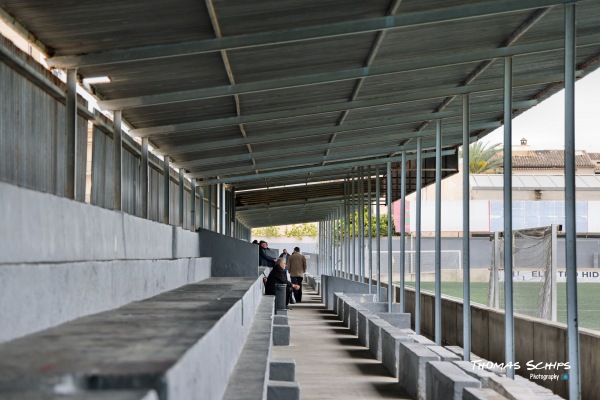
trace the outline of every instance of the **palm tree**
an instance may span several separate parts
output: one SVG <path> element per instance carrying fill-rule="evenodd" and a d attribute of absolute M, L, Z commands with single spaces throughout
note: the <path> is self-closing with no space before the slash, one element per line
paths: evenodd
<path fill-rule="evenodd" d="M 489 143 L 484 144 L 478 141 L 469 146 L 469 171 L 473 174 L 493 173 L 503 165 L 503 160 L 502 155 L 499 155 L 501 144 L 497 143 L 491 146 L 487 147 Z"/>

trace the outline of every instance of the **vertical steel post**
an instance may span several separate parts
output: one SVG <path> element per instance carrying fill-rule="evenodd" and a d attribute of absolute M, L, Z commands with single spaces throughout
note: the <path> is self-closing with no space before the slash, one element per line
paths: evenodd
<path fill-rule="evenodd" d="M 185 201 L 185 171 L 182 167 L 179 170 L 179 212 L 178 225 L 182 228 L 184 228 L 184 219 L 185 213 L 184 215 Z"/>
<path fill-rule="evenodd" d="M 234 187 L 232 187 L 230 191 L 230 220 L 228 223 L 231 228 L 232 224 L 233 224 L 234 229 L 236 225 L 236 217 L 237 219 L 236 212 L 236 192 Z M 233 237 L 237 237 L 232 229 L 231 236 Z"/>
<path fill-rule="evenodd" d="M 368 192 L 368 213 L 367 217 L 368 221 L 368 230 L 367 228 L 368 236 L 368 277 L 369 289 L 368 293 L 372 295 L 373 278 L 373 268 L 372 245 L 372 199 L 371 176 L 371 166 L 369 165 L 367 170 L 368 176 L 367 180 Z"/>
<path fill-rule="evenodd" d="M 66 176 L 64 197 L 71 199 L 76 199 L 76 195 L 78 190 L 77 186 L 77 159 L 76 155 L 77 151 L 77 95 L 76 91 L 77 79 L 77 69 L 69 69 L 66 71 L 67 77 L 66 99 L 65 106 L 65 126 L 66 148 L 66 155 L 65 159 L 66 167 Z"/>
<path fill-rule="evenodd" d="M 168 224 L 170 223 L 170 161 L 169 156 L 165 155 L 164 157 L 163 180 L 163 223 Z"/>
<path fill-rule="evenodd" d="M 567 4 L 565 8 L 565 62 L 565 189 L 565 227 L 567 299 L 567 321 L 568 359 L 570 364 L 569 377 L 569 399 L 577 399 L 581 398 L 580 379 L 580 362 L 579 345 L 577 288 L 576 225 L 575 140 L 575 74 L 576 52 L 576 4 Z"/>
<path fill-rule="evenodd" d="M 350 271 L 351 265 L 350 256 L 351 252 L 350 231 L 350 183 L 348 178 L 346 185 L 346 196 L 345 215 L 345 219 L 346 243 L 345 248 L 346 252 L 346 256 L 344 262 L 345 279 L 350 279 Z"/>
<path fill-rule="evenodd" d="M 557 255 L 558 247 L 557 239 L 558 225 L 552 223 L 551 228 L 551 300 L 550 304 L 551 308 L 551 312 L 550 317 L 553 322 L 557 322 L 557 269 L 558 259 Z"/>
<path fill-rule="evenodd" d="M 352 279 L 353 281 L 357 280 L 356 267 L 356 233 L 357 233 L 355 216 L 356 212 L 356 205 L 355 178 L 352 178 L 351 183 L 351 227 L 352 249 L 351 253 L 352 263 Z"/>
<path fill-rule="evenodd" d="M 504 264 L 505 306 L 505 361 L 507 368 L 507 377 L 514 379 L 514 368 L 508 366 L 513 366 L 515 361 L 514 342 L 514 321 L 513 298 L 513 262 L 512 223 L 512 151 L 511 147 L 512 139 L 512 57 L 506 57 L 504 65 L 504 190 Z"/>
<path fill-rule="evenodd" d="M 122 210 L 122 110 L 115 110 L 113 116 L 114 119 L 113 124 L 113 141 L 114 171 L 113 169 L 114 177 L 114 210 Z"/>
<path fill-rule="evenodd" d="M 471 319 L 470 296 L 470 187 L 469 166 L 470 126 L 470 107 L 469 94 L 462 95 L 463 107 L 463 174 L 462 178 L 463 182 L 463 277 L 463 361 L 470 361 L 471 347 Z"/>
<path fill-rule="evenodd" d="M 435 283 L 434 316 L 434 323 L 435 341 L 438 346 L 442 346 L 442 316 L 441 281 L 441 164 L 442 158 L 441 153 L 442 137 L 441 139 L 442 121 L 438 119 L 436 122 L 436 148 L 435 171 Z"/>
<path fill-rule="evenodd" d="M 149 209 L 148 205 L 149 189 L 149 141 L 148 137 L 143 137 L 142 140 L 141 163 L 140 167 L 141 171 L 140 177 L 141 183 L 141 213 L 143 218 L 149 218 Z"/>
<path fill-rule="evenodd" d="M 380 303 L 382 301 L 381 296 L 381 252 L 380 229 L 380 196 L 381 198 L 380 189 L 380 182 L 379 165 L 376 165 L 376 190 L 375 196 L 376 212 L 376 255 L 377 277 L 377 298 Z"/>
<path fill-rule="evenodd" d="M 191 181 L 190 214 L 191 219 L 189 227 L 191 231 L 196 231 L 197 224 L 196 205 L 196 180 L 194 177 Z"/>
<path fill-rule="evenodd" d="M 213 185 L 209 185 L 207 188 L 207 192 L 208 208 L 207 212 L 208 216 L 208 227 L 207 225 L 208 230 L 213 231 Z"/>
<path fill-rule="evenodd" d="M 401 186 L 400 219 L 399 224 L 400 222 L 400 301 L 401 313 L 405 313 L 405 262 L 406 258 L 405 254 L 406 250 L 406 245 L 405 241 L 406 235 L 406 229 L 405 225 L 406 217 L 405 218 L 406 210 L 406 151 L 402 151 L 401 170 Z"/>
<path fill-rule="evenodd" d="M 199 218 L 199 222 L 198 227 L 201 228 L 205 228 L 204 223 L 204 186 L 200 186 L 198 191 L 199 197 L 199 206 L 198 210 Z"/>
<path fill-rule="evenodd" d="M 364 283 L 365 274 L 364 249 L 364 171 L 363 167 L 359 167 L 359 185 L 358 193 L 359 191 L 358 205 L 358 221 L 359 257 L 359 268 L 360 282 Z"/>
<path fill-rule="evenodd" d="M 415 223 L 416 227 L 415 250 L 415 333 L 420 335 L 421 323 L 421 287 L 420 289 L 421 258 L 421 197 L 422 181 L 421 183 L 422 171 L 422 137 L 417 138 L 416 163 L 416 208 L 415 213 L 416 219 Z"/>
<path fill-rule="evenodd" d="M 393 288 L 392 281 L 393 277 L 392 264 L 392 233 L 393 229 L 392 222 L 392 175 L 391 162 L 387 162 L 387 179 L 386 183 L 387 195 L 387 203 L 388 223 L 387 230 L 388 228 L 387 236 L 388 258 L 387 256 L 388 266 L 388 286 L 387 290 L 388 294 L 388 312 L 392 312 L 393 294 Z"/>
<path fill-rule="evenodd" d="M 227 189 L 225 188 L 225 184 L 221 183 L 221 191 L 219 192 L 221 196 L 221 234 L 226 235 L 227 235 Z"/>

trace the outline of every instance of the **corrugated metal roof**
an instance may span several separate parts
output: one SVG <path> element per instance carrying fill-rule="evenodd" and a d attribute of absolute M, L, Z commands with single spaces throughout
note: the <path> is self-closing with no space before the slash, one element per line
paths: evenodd
<path fill-rule="evenodd" d="M 461 142 L 461 93 L 469 93 L 472 111 L 470 135 L 475 139 L 492 131 L 502 120 L 503 53 L 513 51 L 515 114 L 520 113 L 561 89 L 563 69 L 563 1 L 525 0 L 518 1 L 438 0 L 314 0 L 292 1 L 258 0 L 251 2 L 209 0 L 204 2 L 186 0 L 133 2 L 113 1 L 42 2 L 38 0 L 0 0 L 0 7 L 54 53 L 50 64 L 77 67 L 81 77 L 109 75 L 113 83 L 93 87 L 105 106 L 122 109 L 124 118 L 138 135 L 149 137 L 151 144 L 203 184 L 223 182 L 239 190 L 265 189 L 239 198 L 266 201 L 267 188 L 289 184 L 315 183 L 343 179 L 357 172 L 352 163 L 380 163 L 404 150 L 413 155 L 419 135 L 426 150 L 434 148 L 435 118 L 443 118 L 443 147 L 454 150 Z M 239 212 L 239 216 L 251 226 L 321 220 L 337 205 L 323 200 L 327 191 L 310 191 L 312 197 L 304 204 L 290 204 L 280 211 L 272 205 L 267 212 Z M 577 65 L 582 71 L 594 70 L 600 53 L 600 2 L 579 1 Z M 456 155 L 445 155 L 446 175 L 456 170 Z M 414 168 L 409 168 L 409 191 L 414 190 Z M 393 181 L 394 199 L 399 195 L 397 178 Z M 426 172 L 425 183 L 431 183 L 432 173 Z M 429 170 L 433 165 L 431 159 L 425 163 Z"/>

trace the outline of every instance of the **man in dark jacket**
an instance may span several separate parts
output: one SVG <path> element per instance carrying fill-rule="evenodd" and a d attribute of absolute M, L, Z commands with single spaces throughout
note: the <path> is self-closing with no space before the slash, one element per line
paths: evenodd
<path fill-rule="evenodd" d="M 269 251 L 267 242 L 263 241 L 260 241 L 259 248 L 259 266 L 263 266 L 271 268 L 274 266 L 275 262 L 277 259 L 272 256 Z"/>
<path fill-rule="evenodd" d="M 301 287 L 287 280 L 287 274 L 285 270 L 286 264 L 286 260 L 283 258 L 278 258 L 276 264 L 276 265 L 271 272 L 270 272 L 265 285 L 265 295 L 276 295 L 276 284 L 283 284 L 287 285 L 286 296 L 286 307 L 289 302 L 290 293 L 292 289 L 297 290 Z"/>

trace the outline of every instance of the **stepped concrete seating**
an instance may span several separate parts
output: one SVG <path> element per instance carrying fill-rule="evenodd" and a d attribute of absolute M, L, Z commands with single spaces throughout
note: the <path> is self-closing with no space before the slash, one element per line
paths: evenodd
<path fill-rule="evenodd" d="M 463 389 L 467 387 L 481 388 L 481 384 L 478 380 L 468 375 L 455 365 L 450 362 L 442 361 L 427 362 L 426 393 L 426 398 L 431 400 L 436 399 L 461 400 L 463 396 Z"/>
<path fill-rule="evenodd" d="M 381 331 L 381 335 L 382 357 L 381 361 L 384 366 L 394 377 L 398 378 L 399 348 L 400 342 L 413 342 L 412 335 L 408 335 L 402 332 L 402 330 L 398 328 L 389 326 L 391 327 L 384 327 Z"/>
<path fill-rule="evenodd" d="M 381 360 L 382 358 L 382 350 L 381 329 L 388 327 L 392 327 L 388 322 L 378 317 L 370 318 L 368 320 L 369 349 L 371 353 L 376 359 Z"/>
<path fill-rule="evenodd" d="M 427 398 L 426 393 L 427 372 L 426 367 L 427 362 L 434 361 L 439 361 L 439 356 L 434 353 L 426 347 L 418 343 L 401 342 L 399 348 L 399 355 L 398 376 L 400 384 L 405 388 L 410 395 L 419 400 L 423 400 Z"/>
<path fill-rule="evenodd" d="M 462 399 L 465 400 L 507 400 L 507 398 L 503 396 L 491 389 L 483 388 L 476 388 L 468 387 L 463 390 L 463 395 Z"/>
<path fill-rule="evenodd" d="M 149 390 L 154 390 L 160 399 L 220 399 L 224 394 L 227 382 L 244 345 L 259 301 L 263 300 L 261 293 L 262 278 L 210 278 L 195 284 L 186 285 L 145 300 L 134 302 L 116 309 L 85 317 L 18 339 L 0 345 L 0 398 L 9 397 L 11 393 L 36 392 L 35 398 L 44 398 L 61 390 L 67 394 L 80 392 L 94 396 L 93 389 L 131 391 L 132 398 L 145 398 Z"/>

